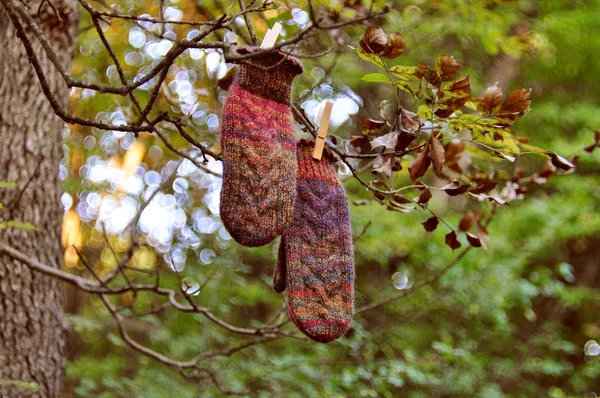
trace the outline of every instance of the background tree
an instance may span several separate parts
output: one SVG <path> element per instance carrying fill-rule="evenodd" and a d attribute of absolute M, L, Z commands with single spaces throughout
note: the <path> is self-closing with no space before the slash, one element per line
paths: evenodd
<path fill-rule="evenodd" d="M 56 272 L 7 244 L 2 249 L 36 270 L 61 278 L 78 288 L 67 292 L 73 330 L 68 390 L 82 396 L 115 395 L 172 396 L 174 382 L 181 396 L 237 394 L 332 396 L 567 396 L 596 390 L 598 324 L 588 316 L 597 306 L 598 264 L 584 265 L 591 258 L 598 229 L 594 142 L 594 97 L 580 70 L 584 63 L 591 76 L 598 63 L 580 57 L 594 51 L 595 41 L 582 32 L 594 31 L 596 3 L 582 3 L 576 12 L 558 2 L 447 1 L 423 4 L 302 3 L 198 4 L 181 3 L 92 5 L 84 2 L 79 51 L 71 76 L 63 67 L 61 75 L 72 89 L 73 114 L 52 104 L 62 119 L 72 124 L 60 172 L 68 193 L 61 198 L 66 209 L 63 234 L 66 264 L 72 272 Z M 244 249 L 232 243 L 218 219 L 220 113 L 232 63 L 253 61 L 235 53 L 234 41 L 250 43 L 276 21 L 286 22 L 282 47 L 303 58 L 307 72 L 296 83 L 293 97 L 299 132 L 313 133 L 317 105 L 325 98 L 336 101 L 330 148 L 335 152 L 351 198 L 357 257 L 357 314 L 352 332 L 334 345 L 320 346 L 305 340 L 287 322 L 281 299 L 269 289 L 275 248 Z M 122 356 L 122 339 L 116 338 L 114 324 L 124 341 L 141 355 Z M 564 69 L 555 65 L 563 50 L 569 54 Z M 384 32 L 370 29 L 359 47 L 367 25 L 383 25 Z M 565 29 L 572 18 L 588 29 Z M 569 159 L 582 154 L 575 174 Z M 527 110 L 533 97 L 532 113 L 512 126 Z M 508 90 L 512 86 L 533 87 L 531 98 L 528 90 Z M 47 53 L 61 72 L 60 58 Z M 555 118 L 566 108 L 572 117 Z M 546 181 L 556 173 L 572 175 Z M 487 252 L 469 249 L 487 245 Z"/>
<path fill-rule="evenodd" d="M 5 183 L 0 191 L 1 214 L 0 240 L 4 243 L 18 248 L 23 253 L 56 269 L 62 269 L 62 252 L 60 244 L 60 228 L 63 211 L 59 199 L 64 189 L 57 173 L 57 167 L 62 156 L 61 143 L 65 124 L 54 112 L 36 79 L 34 70 L 29 66 L 28 51 L 39 58 L 38 67 L 45 77 L 45 88 L 53 93 L 62 107 L 68 102 L 68 90 L 38 42 L 32 42 L 26 52 L 22 42 L 22 37 L 34 38 L 32 27 L 20 25 L 17 10 L 3 6 L 0 10 L 0 40 L 3 50 L 0 59 L 0 181 L 12 181 L 15 186 Z M 62 397 L 64 369 L 66 363 L 65 350 L 67 322 L 63 310 L 62 283 L 57 279 L 35 272 L 10 255 L 1 252 L 0 260 L 0 395 L 14 397 L 38 396 L 51 397 Z M 79 20 L 76 5 L 69 1 L 55 1 L 51 3 L 21 2 L 22 10 L 38 23 L 39 28 L 68 70 L 73 58 L 75 39 Z"/>

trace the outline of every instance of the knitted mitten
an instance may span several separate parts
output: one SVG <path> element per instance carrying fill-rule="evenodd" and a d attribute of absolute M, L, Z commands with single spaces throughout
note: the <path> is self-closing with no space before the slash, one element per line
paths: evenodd
<path fill-rule="evenodd" d="M 229 96 L 224 108 L 221 140 L 223 167 L 223 185 L 220 204 L 220 215 L 227 230 L 238 243 L 253 247 L 266 244 L 282 233 L 291 219 L 295 197 L 295 183 L 297 168 L 295 153 L 295 135 L 290 108 L 290 92 L 292 80 L 303 71 L 300 61 L 277 50 L 266 55 L 249 59 L 251 63 L 264 67 L 273 67 L 266 70 L 246 64 L 241 65 L 229 90 Z M 247 54 L 259 51 L 257 47 L 241 47 L 237 53 Z"/>
<path fill-rule="evenodd" d="M 287 281 L 286 248 L 284 236 L 282 236 L 279 246 L 278 253 L 278 258 L 277 265 L 274 271 L 273 282 L 273 288 L 277 293 L 281 293 L 286 290 Z"/>
<path fill-rule="evenodd" d="M 297 145 L 298 172 L 297 181 L 297 196 L 292 220 L 281 240 L 278 263 L 274 277 L 274 289 L 281 293 L 287 286 L 289 299 L 288 304 L 290 317 L 299 329 L 313 340 L 324 343 L 332 341 L 345 334 L 351 324 L 354 308 L 354 262 L 352 236 L 346 192 L 338 179 L 331 163 L 331 155 L 326 154 L 320 162 L 311 157 L 313 141 L 301 140 Z"/>

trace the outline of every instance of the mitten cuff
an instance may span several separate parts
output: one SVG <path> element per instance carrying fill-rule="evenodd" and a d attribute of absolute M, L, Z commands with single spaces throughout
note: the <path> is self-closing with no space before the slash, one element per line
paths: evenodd
<path fill-rule="evenodd" d="M 335 170 L 332 164 L 335 159 L 329 150 L 325 147 L 322 160 L 317 160 L 312 157 L 312 153 L 314 146 L 314 141 L 306 139 L 302 139 L 297 142 L 297 145 L 298 179 L 317 180 L 324 183 L 328 183 L 333 185 L 337 185 L 338 181 Z"/>
<path fill-rule="evenodd" d="M 299 60 L 278 50 L 274 50 L 263 55 L 246 60 L 249 64 L 241 64 L 240 69 L 236 76 L 236 81 L 241 87 L 250 92 L 259 96 L 270 99 L 279 103 L 285 103 L 289 104 L 290 100 L 292 82 L 295 76 L 303 73 L 303 67 Z M 258 47 L 244 47 L 237 48 L 237 52 L 242 55 L 254 53 L 265 50 Z"/>

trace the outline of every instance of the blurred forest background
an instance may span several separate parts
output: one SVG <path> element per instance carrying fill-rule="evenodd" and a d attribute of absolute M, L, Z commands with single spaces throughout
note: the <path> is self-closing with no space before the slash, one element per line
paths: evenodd
<path fill-rule="evenodd" d="M 600 1 L 407 0 L 390 2 L 391 11 L 373 21 L 389 32 L 400 32 L 406 41 L 406 51 L 389 65 L 415 65 L 419 60 L 432 64 L 440 53 L 450 54 L 462 65 L 461 76 L 469 75 L 475 97 L 497 81 L 506 93 L 517 87 L 533 88 L 531 111 L 513 126 L 513 133 L 569 159 L 579 155 L 576 171 L 530 186 L 527 195 L 499 208 L 488 228 L 487 250 L 472 249 L 441 278 L 389 304 L 356 314 L 350 334 L 326 346 L 301 338 L 281 338 L 209 360 L 221 390 L 210 380 L 187 379 L 179 373 L 126 345 L 101 299 L 66 284 L 66 308 L 70 325 L 65 397 L 210 397 L 238 391 L 252 391 L 246 396 L 325 397 L 596 397 L 600 390 L 600 150 L 586 152 L 600 126 L 598 79 L 600 75 Z M 210 160 L 203 170 L 172 152 L 156 134 L 110 131 L 71 125 L 63 134 L 65 154 L 59 170 L 65 189 L 63 235 L 65 266 L 70 272 L 87 275 L 75 246 L 100 276 L 110 272 L 132 245 L 127 230 L 142 203 L 155 194 L 138 221 L 146 243 L 134 252 L 131 264 L 146 269 L 163 268 L 162 282 L 185 286 L 197 301 L 234 326 L 255 327 L 278 313 L 284 300 L 271 289 L 271 276 L 276 260 L 277 243 L 250 250 L 233 242 L 218 218 L 221 162 Z M 340 175 L 348 192 L 355 238 L 357 308 L 409 289 L 452 262 L 457 254 L 444 244 L 444 231 L 426 232 L 421 224 L 431 216 L 425 211 L 391 212 L 340 166 Z M 336 32 L 341 50 L 302 60 L 306 72 L 295 80 L 293 97 L 314 121 L 319 103 L 327 98 L 336 101 L 330 134 L 343 138 L 360 135 L 364 118 L 378 118 L 380 101 L 395 98 L 388 85 L 365 81 L 362 77 L 377 70 L 347 46 L 357 47 L 367 25 L 359 23 Z M 217 152 L 222 109 L 228 92 L 218 85 L 232 67 L 216 49 L 189 49 L 179 57 L 165 79 L 156 107 L 181 115 L 203 133 L 201 141 Z M 242 342 L 247 338 L 215 326 L 205 316 L 166 308 L 155 315 L 142 312 L 163 302 L 148 292 L 120 297 L 124 306 L 133 301 L 140 313 L 125 323 L 132 337 L 171 358 L 186 359 L 204 351 Z M 115 19 L 101 27 L 130 79 L 151 69 L 172 47 L 171 38 L 197 35 L 196 26 Z M 116 0 L 109 5 L 121 12 L 152 17 L 161 12 L 169 20 L 209 20 L 239 5 L 223 1 L 161 0 Z M 119 83 L 119 76 L 88 15 L 83 11 L 73 74 L 88 81 Z M 72 88 L 69 103 L 74 114 L 118 125 L 131 117 L 132 105 L 127 97 L 104 96 L 89 89 Z M 310 23 L 307 3 L 277 0 L 272 10 L 248 16 L 259 38 L 276 22 L 284 24 L 284 39 Z M 435 190 L 429 207 L 451 225 L 457 226 L 466 211 L 477 209 L 471 201 Z M 358 0 L 312 3 L 344 17 L 371 6 Z M 202 157 L 175 130 L 167 133 L 169 145 L 194 157 Z M 519 157 L 515 165 L 522 170 L 541 170 L 545 159 L 533 153 Z M 296 53 L 317 53 L 327 48 L 314 40 L 299 43 Z M 391 179 L 409 182 L 405 164 Z M 225 34 L 224 40 L 244 42 L 234 31 Z"/>

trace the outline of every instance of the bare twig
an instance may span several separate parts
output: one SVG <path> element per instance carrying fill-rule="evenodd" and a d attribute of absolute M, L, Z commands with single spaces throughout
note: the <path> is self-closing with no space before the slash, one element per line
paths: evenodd
<path fill-rule="evenodd" d="M 379 307 L 383 306 L 399 299 L 405 297 L 438 280 L 448 272 L 453 267 L 460 262 L 465 255 L 470 251 L 472 247 L 468 246 L 451 262 L 443 268 L 430 277 L 414 285 L 409 289 L 404 290 L 394 294 L 382 300 L 365 305 L 356 309 L 355 313 L 357 314 Z"/>
<path fill-rule="evenodd" d="M 252 44 L 257 44 L 257 38 L 249 18 L 249 14 L 244 12 L 243 16 L 251 41 Z M 242 12 L 246 11 L 246 7 L 244 1 L 244 0 L 238 0 L 239 5 Z"/>

